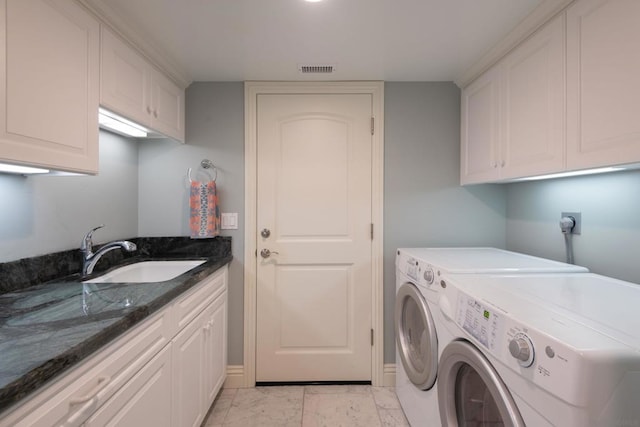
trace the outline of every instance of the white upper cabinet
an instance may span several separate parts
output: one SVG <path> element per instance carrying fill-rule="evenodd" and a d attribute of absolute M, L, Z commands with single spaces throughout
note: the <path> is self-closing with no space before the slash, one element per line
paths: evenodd
<path fill-rule="evenodd" d="M 564 126 L 565 88 L 564 15 L 557 17 L 534 34 L 498 63 L 465 88 L 462 93 L 461 172 L 461 184 L 498 181 L 552 172 L 564 168 Z"/>
<path fill-rule="evenodd" d="M 577 169 L 640 162 L 640 0 L 582 0 L 573 4 L 567 11 L 567 80 L 568 84 L 567 99 L 567 169 Z"/>
<path fill-rule="evenodd" d="M 103 27 L 101 51 L 102 57 L 101 71 L 100 104 L 106 108 L 139 123 L 149 123 L 151 107 L 150 102 L 150 68 L 144 59 L 136 52 L 110 31 Z"/>
<path fill-rule="evenodd" d="M 517 48 L 502 61 L 501 112 L 501 131 L 502 150 L 501 154 L 502 178 L 509 178 L 545 174 L 560 170 L 564 167 L 565 135 L 565 26 L 564 15 L 557 17 Z"/>
<path fill-rule="evenodd" d="M 137 52 L 109 30 L 103 27 L 102 32 L 102 69 L 100 99 L 100 104 L 106 108 L 123 116 L 179 141 L 184 142 L 184 91 L 152 66 Z"/>
<path fill-rule="evenodd" d="M 171 137 L 184 143 L 185 135 L 184 125 L 185 121 L 184 111 L 185 105 L 185 98 L 184 91 L 159 72 L 152 69 L 151 82 L 151 106 L 150 110 L 151 120 L 151 128 L 161 133 Z"/>
<path fill-rule="evenodd" d="M 99 69 L 100 29 L 98 21 L 75 2 L 66 0 L 0 0 L 0 93 L 0 161 L 46 167 L 52 169 L 89 173 L 98 173 L 98 126 L 97 115 L 99 100 Z"/>
<path fill-rule="evenodd" d="M 461 120 L 462 124 L 461 139 L 461 183 L 465 184 L 495 180 L 500 177 L 499 154 L 500 125 L 499 121 L 500 83 L 500 70 L 496 65 L 462 90 L 462 105 Z"/>

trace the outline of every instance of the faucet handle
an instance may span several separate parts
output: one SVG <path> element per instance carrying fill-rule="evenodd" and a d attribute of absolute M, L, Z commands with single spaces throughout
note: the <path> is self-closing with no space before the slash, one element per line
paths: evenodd
<path fill-rule="evenodd" d="M 97 230 L 104 227 L 106 225 L 102 224 L 92 229 L 84 236 L 80 249 L 84 251 L 89 251 L 89 253 L 92 249 L 92 234 Z"/>

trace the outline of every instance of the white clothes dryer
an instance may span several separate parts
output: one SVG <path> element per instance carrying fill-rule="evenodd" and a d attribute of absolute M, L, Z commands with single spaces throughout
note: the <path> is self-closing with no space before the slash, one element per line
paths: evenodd
<path fill-rule="evenodd" d="M 490 425 L 519 426 L 604 427 L 640 425 L 640 316 L 636 313 L 640 302 L 640 286 L 594 274 L 519 274 L 515 275 L 448 275 L 444 277 L 441 309 L 446 328 L 456 337 L 442 352 L 439 365 L 437 385 L 440 417 L 443 426 Z"/>
<path fill-rule="evenodd" d="M 499 249 L 483 248 L 398 248 L 396 258 L 396 290 L 395 319 L 396 341 L 396 393 L 411 426 L 439 426 L 439 409 L 437 398 L 436 382 L 439 356 L 446 345 L 455 338 L 448 329 L 442 326 L 444 320 L 440 309 L 441 279 L 445 273 L 472 274 L 476 273 L 551 272 L 588 272 L 586 268 Z"/>

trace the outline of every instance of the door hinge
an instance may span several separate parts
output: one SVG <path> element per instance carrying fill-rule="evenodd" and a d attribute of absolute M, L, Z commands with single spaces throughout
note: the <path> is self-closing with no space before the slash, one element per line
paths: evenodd
<path fill-rule="evenodd" d="M 374 238 L 374 225 L 372 222 L 370 225 L 370 235 L 372 241 Z"/>
<path fill-rule="evenodd" d="M 374 330 L 372 329 L 370 330 L 371 334 L 371 346 L 375 345 L 374 344 Z"/>
<path fill-rule="evenodd" d="M 374 117 L 371 117 L 371 135 L 374 135 L 375 125 L 375 121 Z"/>

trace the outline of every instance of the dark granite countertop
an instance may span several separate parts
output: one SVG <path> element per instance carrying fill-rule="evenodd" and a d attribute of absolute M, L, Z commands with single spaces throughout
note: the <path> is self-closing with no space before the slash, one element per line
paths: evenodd
<path fill-rule="evenodd" d="M 145 238 L 135 240 L 139 248 L 137 256 L 128 257 L 115 261 L 105 261 L 106 270 L 96 268 L 98 276 L 115 267 L 148 260 L 205 259 L 205 263 L 171 280 L 151 283 L 82 283 L 77 273 L 36 285 L 26 287 L 14 286 L 15 290 L 0 294 L 0 411 L 4 410 L 87 357 L 231 261 L 231 238 L 218 238 L 205 242 L 192 241 L 186 238 Z"/>

